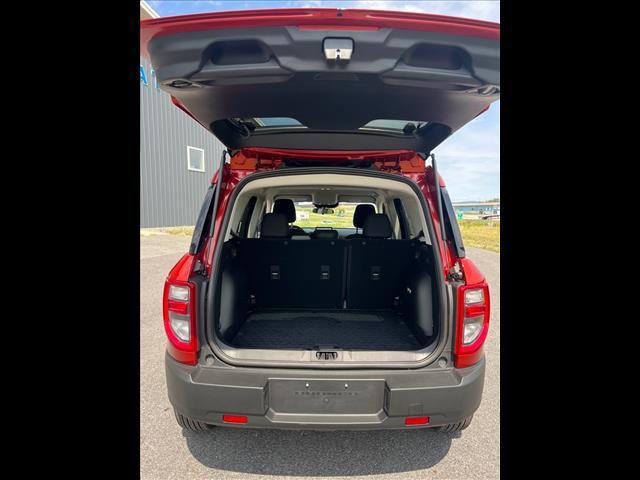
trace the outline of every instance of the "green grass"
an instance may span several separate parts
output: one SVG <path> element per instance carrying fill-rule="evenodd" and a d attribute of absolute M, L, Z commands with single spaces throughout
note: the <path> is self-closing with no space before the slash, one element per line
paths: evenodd
<path fill-rule="evenodd" d="M 500 221 L 492 220 L 477 220 L 463 219 L 458 221 L 463 239 L 464 245 L 488 250 L 500 253 Z"/>
<path fill-rule="evenodd" d="M 337 228 L 353 228 L 353 216 L 356 205 L 354 204 L 344 204 L 335 208 L 333 214 L 321 214 L 312 212 L 313 207 L 305 207 L 297 206 L 296 210 L 299 218 L 301 213 L 306 213 L 310 216 L 308 219 L 298 220 L 294 224 L 302 228 L 328 227 Z"/>

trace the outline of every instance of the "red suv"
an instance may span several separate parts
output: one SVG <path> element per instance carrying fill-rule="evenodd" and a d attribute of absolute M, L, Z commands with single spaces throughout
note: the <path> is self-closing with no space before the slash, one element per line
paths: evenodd
<path fill-rule="evenodd" d="M 488 108 L 499 96 L 499 24 L 424 14 L 357 10 L 291 9 L 215 13 L 146 20 L 142 22 L 142 52 L 150 57 L 161 88 L 171 95 L 172 102 L 214 134 L 227 148 L 200 212 L 190 248 L 168 275 L 163 293 L 164 323 L 167 336 L 166 369 L 168 393 L 180 426 L 194 431 L 217 426 L 324 429 L 437 428 L 448 431 L 467 428 L 481 400 L 485 366 L 483 346 L 489 327 L 489 292 L 484 276 L 466 256 L 456 217 L 432 151 L 448 136 Z"/>

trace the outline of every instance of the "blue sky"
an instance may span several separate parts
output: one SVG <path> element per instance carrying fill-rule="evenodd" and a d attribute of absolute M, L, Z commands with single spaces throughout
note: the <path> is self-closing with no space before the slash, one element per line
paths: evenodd
<path fill-rule="evenodd" d="M 433 151 L 436 155 L 440 172 L 454 201 L 483 200 L 500 196 L 500 101 L 491 105 L 490 109 L 456 132 Z M 147 1 L 147 3 L 161 16 L 166 16 L 215 11 L 270 8 L 312 7 L 367 8 L 374 9 L 433 13 L 500 22 L 500 1 L 427 1 L 355 0 L 351 1 L 317 0 L 305 0 L 293 1 L 279 0 L 173 1 Z"/>

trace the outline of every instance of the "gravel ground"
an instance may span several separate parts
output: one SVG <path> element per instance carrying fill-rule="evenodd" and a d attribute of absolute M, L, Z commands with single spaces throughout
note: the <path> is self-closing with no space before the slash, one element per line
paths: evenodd
<path fill-rule="evenodd" d="M 141 237 L 141 264 L 140 321 L 141 345 L 140 466 L 142 479 L 170 479 L 267 478 L 348 476 L 352 478 L 383 479 L 433 478 L 446 479 L 499 478 L 500 452 L 499 416 L 500 412 L 500 351 L 500 297 L 499 254 L 467 247 L 468 254 L 488 278 L 491 286 L 492 320 L 486 346 L 487 366 L 483 400 L 470 427 L 460 434 L 444 434 L 428 430 L 355 432 L 318 432 L 217 428 L 205 434 L 195 434 L 182 430 L 176 423 L 166 392 L 164 369 L 165 338 L 162 323 L 161 298 L 164 279 L 172 266 L 188 248 L 190 237 L 171 235 Z"/>

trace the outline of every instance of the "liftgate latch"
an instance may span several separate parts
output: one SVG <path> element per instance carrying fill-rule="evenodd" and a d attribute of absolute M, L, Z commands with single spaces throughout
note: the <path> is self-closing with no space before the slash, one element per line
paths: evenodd
<path fill-rule="evenodd" d="M 317 351 L 319 352 L 316 352 L 316 358 L 320 360 L 336 360 L 338 357 L 338 352 Z"/>
<path fill-rule="evenodd" d="M 326 265 L 321 265 L 320 270 L 320 279 L 323 280 L 329 280 L 330 278 L 330 266 Z"/>
<path fill-rule="evenodd" d="M 353 40 L 349 38 L 326 38 L 323 42 L 324 53 L 327 60 L 341 61 L 340 60 L 346 61 L 350 60 L 353 50 Z"/>

